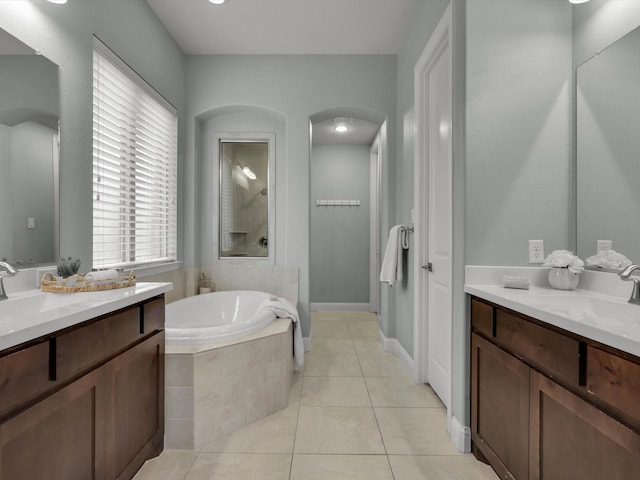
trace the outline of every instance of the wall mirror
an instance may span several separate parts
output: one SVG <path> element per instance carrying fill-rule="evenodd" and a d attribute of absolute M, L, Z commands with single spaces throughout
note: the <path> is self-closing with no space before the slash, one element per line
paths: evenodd
<path fill-rule="evenodd" d="M 59 105 L 58 66 L 5 31 L 0 29 L 0 258 L 22 268 L 43 264 L 55 263 L 59 253 L 58 210 L 58 176 L 59 140 L 58 129 Z"/>
<path fill-rule="evenodd" d="M 269 169 L 273 167 L 273 142 L 271 138 L 220 138 L 218 142 L 219 154 L 219 183 L 220 201 L 219 230 L 219 258 L 268 258 L 272 250 L 273 232 L 271 201 L 273 196 L 270 181 L 273 176 Z"/>
<path fill-rule="evenodd" d="M 640 49 L 640 26 L 578 67 L 576 87 L 577 185 L 577 253 L 583 259 L 597 253 L 597 240 L 611 240 L 613 250 L 622 253 L 634 263 L 640 262 L 640 188 L 637 182 L 640 177 L 640 62 L 637 54 Z"/>

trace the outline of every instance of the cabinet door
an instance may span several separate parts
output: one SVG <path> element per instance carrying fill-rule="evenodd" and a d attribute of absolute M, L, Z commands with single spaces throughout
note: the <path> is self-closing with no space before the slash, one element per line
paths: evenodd
<path fill-rule="evenodd" d="M 529 467 L 528 463 L 529 447 L 529 367 L 520 361 L 476 334 L 472 334 L 472 439 L 475 449 L 479 449 L 502 478 L 521 480 L 528 479 Z"/>
<path fill-rule="evenodd" d="M 107 395 L 105 384 L 105 368 L 92 372 L 0 425 L 0 480 L 36 479 L 41 480 L 104 480 L 106 476 L 105 444 L 106 440 L 106 422 L 104 413 L 106 409 Z"/>
<path fill-rule="evenodd" d="M 530 479 L 535 480 L 627 480 L 638 477 L 640 470 L 640 435 L 603 412 L 542 375 L 531 372 L 531 462 Z"/>
<path fill-rule="evenodd" d="M 112 386 L 113 418 L 109 458 L 113 458 L 113 477 L 119 479 L 131 479 L 147 458 L 159 455 L 163 448 L 164 424 L 164 332 L 162 331 L 115 358 L 109 365 L 112 370 L 111 378 Z"/>

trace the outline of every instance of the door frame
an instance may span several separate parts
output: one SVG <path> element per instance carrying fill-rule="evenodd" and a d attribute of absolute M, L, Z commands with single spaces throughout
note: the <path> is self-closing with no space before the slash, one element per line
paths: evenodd
<path fill-rule="evenodd" d="M 429 196 L 428 179 L 429 166 L 427 162 L 429 148 L 427 135 L 423 134 L 428 128 L 428 86 L 425 80 L 427 73 L 443 49 L 448 46 L 452 52 L 453 44 L 453 30 L 452 3 L 450 2 L 417 62 L 414 69 L 415 146 L 414 157 L 414 210 L 415 228 L 414 232 L 416 253 L 414 259 L 414 362 L 415 382 L 420 383 L 429 383 L 428 359 L 428 280 L 421 267 L 428 262 L 428 240 L 429 236 L 428 217 Z M 449 384 L 449 402 L 453 402 L 452 380 Z M 447 413 L 451 417 L 451 405 Z M 453 106 L 453 87 L 451 101 Z M 452 370 L 454 361 L 450 362 Z"/>
<path fill-rule="evenodd" d="M 381 266 L 381 243 L 380 239 L 381 231 L 380 200 L 381 186 L 381 171 L 383 159 L 383 153 L 385 146 L 384 138 L 385 138 L 384 132 L 386 129 L 386 120 L 380 127 L 371 146 L 370 155 L 370 293 L 369 298 L 370 300 L 369 311 L 372 312 L 380 313 L 380 287 L 379 274 Z"/>

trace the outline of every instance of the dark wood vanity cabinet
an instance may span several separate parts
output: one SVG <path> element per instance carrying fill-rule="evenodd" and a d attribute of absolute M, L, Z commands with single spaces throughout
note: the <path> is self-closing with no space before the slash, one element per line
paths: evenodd
<path fill-rule="evenodd" d="M 475 456 L 490 463 L 501 478 L 521 480 L 626 480 L 640 476 L 640 359 L 503 308 L 472 297 L 471 382 L 472 449 Z"/>
<path fill-rule="evenodd" d="M 164 426 L 164 298 L 160 296 L 15 348 L 0 358 L 0 480 L 30 479 L 47 480 L 131 479 L 146 459 L 159 455 L 163 448 Z M 21 387 L 13 378 L 21 374 L 28 380 Z M 43 349 L 47 360 L 43 366 Z"/>

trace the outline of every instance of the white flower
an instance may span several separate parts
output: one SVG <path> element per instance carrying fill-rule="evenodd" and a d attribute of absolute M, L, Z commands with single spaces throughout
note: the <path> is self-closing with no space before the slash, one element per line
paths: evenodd
<path fill-rule="evenodd" d="M 584 269 L 584 262 L 577 256 L 573 254 L 573 252 L 566 250 L 555 250 L 550 254 L 549 254 L 542 265 L 545 266 L 563 268 L 567 268 L 574 273 L 581 273 Z"/>
<path fill-rule="evenodd" d="M 624 269 L 632 263 L 626 256 L 613 250 L 600 251 L 598 254 L 587 258 L 586 261 L 587 265 L 592 266 L 597 266 L 602 268 L 617 269 Z"/>

